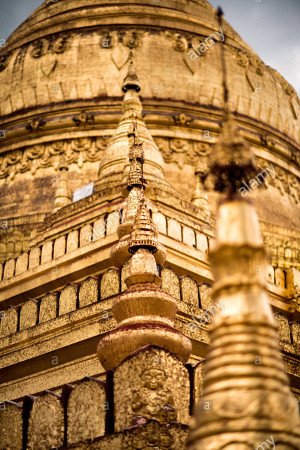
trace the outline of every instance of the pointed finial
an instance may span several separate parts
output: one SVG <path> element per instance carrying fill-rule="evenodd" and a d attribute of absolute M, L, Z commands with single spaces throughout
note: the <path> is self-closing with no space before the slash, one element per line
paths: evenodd
<path fill-rule="evenodd" d="M 224 107 L 225 115 L 228 110 L 229 108 L 228 101 L 229 103 L 229 93 L 227 81 L 227 73 L 225 57 L 225 52 L 226 36 L 224 32 L 223 34 L 224 38 L 220 41 L 221 45 L 221 64 L 222 68 L 223 84 L 223 95 Z M 220 6 L 219 8 L 218 6 L 216 13 L 219 27 L 220 27 L 220 31 L 222 31 L 223 25 L 223 19 L 224 13 Z"/>
<path fill-rule="evenodd" d="M 129 245 L 129 253 L 135 253 L 139 248 L 144 248 L 153 253 L 157 252 L 158 248 L 157 238 L 158 234 L 155 226 L 153 223 L 144 193 L 146 180 L 144 178 L 144 154 L 142 144 L 139 140 L 137 134 L 137 124 L 134 122 L 132 137 L 133 137 L 133 144 L 130 150 L 129 156 L 130 162 L 130 172 L 129 172 L 127 189 L 130 191 L 133 187 L 139 187 L 141 191 L 139 206 L 135 219 Z"/>
<path fill-rule="evenodd" d="M 155 226 L 152 220 L 149 209 L 147 204 L 143 193 L 141 198 L 139 208 L 135 220 L 133 228 L 131 235 L 129 246 L 129 253 L 135 253 L 139 249 L 144 248 L 153 253 L 157 252 L 158 248 L 158 244 L 157 239 L 158 234 Z"/>
<path fill-rule="evenodd" d="M 69 187 L 68 172 L 69 168 L 64 154 L 63 152 L 60 156 L 58 169 L 60 173 L 55 194 L 54 205 L 53 213 L 55 212 L 71 203 L 72 203 L 71 194 Z"/>
<path fill-rule="evenodd" d="M 141 89 L 140 82 L 136 73 L 134 63 L 134 57 L 132 49 L 130 50 L 129 59 L 129 66 L 128 71 L 123 83 L 122 89 L 125 94 L 128 90 L 133 90 L 136 92 L 140 92 Z"/>
<path fill-rule="evenodd" d="M 146 181 L 145 181 L 143 172 L 144 170 L 144 156 L 143 145 L 139 139 L 137 133 L 137 124 L 136 119 L 133 124 L 133 131 L 128 133 L 128 138 L 133 140 L 129 152 L 129 158 L 130 166 L 128 178 L 127 183 L 127 190 L 129 191 L 133 189 L 133 187 L 139 187 L 144 189 Z"/>
<path fill-rule="evenodd" d="M 69 167 L 64 153 L 61 153 L 60 156 L 58 170 L 62 171 L 63 170 L 69 171 Z"/>
<path fill-rule="evenodd" d="M 220 137 L 211 154 L 210 163 L 210 168 L 208 177 L 217 192 L 226 193 L 229 197 L 238 194 L 245 182 L 247 183 L 256 176 L 256 168 L 254 155 L 249 145 L 240 136 L 238 127 L 235 121 L 234 116 L 229 109 L 229 92 L 227 82 L 227 75 L 225 55 L 225 50 L 226 36 L 223 32 L 224 38 L 221 44 L 221 62 L 223 78 L 224 118 L 224 122 L 222 126 Z M 217 17 L 219 26 L 223 27 L 223 12 L 221 8 L 217 9 Z"/>

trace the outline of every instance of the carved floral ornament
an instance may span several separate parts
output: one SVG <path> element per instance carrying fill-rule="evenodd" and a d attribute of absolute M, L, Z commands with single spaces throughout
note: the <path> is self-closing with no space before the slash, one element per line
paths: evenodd
<path fill-rule="evenodd" d="M 267 234 L 264 231 L 264 242 L 267 248 L 268 253 L 270 256 L 272 265 L 276 267 L 276 266 L 281 267 L 283 262 L 285 263 L 283 269 L 300 266 L 300 239 L 288 235 L 284 237 L 277 234 Z M 287 235 L 289 230 L 286 230 Z"/>
<path fill-rule="evenodd" d="M 107 140 L 105 137 L 97 138 L 83 138 L 61 141 L 57 141 L 50 144 L 42 144 L 20 150 L 9 152 L 0 157 L 0 179 L 9 178 L 13 179 L 17 173 L 24 173 L 29 171 L 34 175 L 38 169 L 43 169 L 49 167 L 53 167 L 57 170 L 59 163 L 59 155 L 64 153 L 68 164 L 76 163 L 81 168 L 85 162 L 91 162 L 100 161 L 102 154 L 107 144 Z"/>
<path fill-rule="evenodd" d="M 53 167 L 57 170 L 59 162 L 59 155 L 64 153 L 68 164 L 76 164 L 82 168 L 85 162 L 96 162 L 101 160 L 102 154 L 107 144 L 108 135 L 104 137 L 89 137 L 59 141 L 55 141 L 50 144 L 42 144 L 18 150 L 7 152 L 0 156 L 0 179 L 8 178 L 13 179 L 16 174 L 24 173 L 29 171 L 34 175 L 38 169 L 43 169 L 49 167 Z M 203 169 L 207 165 L 208 159 L 211 149 L 211 144 L 205 142 L 180 139 L 156 138 L 155 141 L 164 158 L 166 163 L 174 163 L 181 169 L 187 164 Z M 299 180 L 292 174 L 279 167 L 274 165 L 276 177 L 265 177 L 266 186 L 271 185 L 278 189 L 282 195 L 286 194 L 290 196 L 297 205 L 300 201 L 300 191 Z M 268 167 L 270 163 L 258 157 L 258 171 Z"/>
<path fill-rule="evenodd" d="M 180 169 L 186 164 L 194 165 L 201 158 L 205 158 L 210 154 L 211 148 L 210 144 L 203 142 L 194 141 L 190 141 L 183 139 L 173 139 L 157 138 L 155 141 L 159 149 L 162 153 L 165 161 L 168 163 L 173 163 L 177 164 Z"/>
<path fill-rule="evenodd" d="M 294 203 L 298 204 L 300 201 L 300 183 L 298 178 L 291 173 L 288 172 L 278 166 L 273 165 L 274 167 L 274 172 L 275 176 L 268 176 L 264 178 L 264 182 L 266 187 L 270 185 L 276 188 L 280 191 L 281 195 L 288 194 L 292 198 Z M 259 173 L 264 170 L 266 170 L 270 166 L 269 162 L 261 158 L 257 158 L 258 172 Z"/>

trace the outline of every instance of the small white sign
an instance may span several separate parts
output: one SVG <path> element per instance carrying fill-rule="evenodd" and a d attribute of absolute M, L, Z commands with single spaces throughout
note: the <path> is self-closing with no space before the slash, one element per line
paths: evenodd
<path fill-rule="evenodd" d="M 76 202 L 85 198 L 93 194 L 94 184 L 93 182 L 77 189 L 73 192 L 73 202 Z"/>

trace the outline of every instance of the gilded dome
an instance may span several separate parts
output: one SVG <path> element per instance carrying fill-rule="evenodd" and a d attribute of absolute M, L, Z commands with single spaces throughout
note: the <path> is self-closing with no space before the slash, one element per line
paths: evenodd
<path fill-rule="evenodd" d="M 214 44 L 225 33 L 227 37 L 227 53 L 232 109 L 283 132 L 294 141 L 300 140 L 297 122 L 300 112 L 298 99 L 294 90 L 278 73 L 263 63 L 260 59 L 228 24 L 219 33 L 214 10 L 206 0 L 195 0 L 183 1 L 163 0 L 159 2 L 134 0 L 129 4 L 124 1 L 112 1 L 108 3 L 102 0 L 59 0 L 54 2 L 50 0 L 45 3 L 15 31 L 8 40 L 1 72 L 1 84 L 6 87 L 1 94 L 1 115 L 5 116 L 27 108 L 37 108 L 54 104 L 119 96 L 130 45 L 136 47 L 138 72 L 143 85 L 143 97 L 155 100 L 160 103 L 167 100 L 180 101 L 191 107 L 206 106 L 212 109 L 221 107 L 221 77 L 217 48 Z M 198 54 L 193 55 L 191 49 L 199 49 Z"/>
<path fill-rule="evenodd" d="M 63 152 L 69 165 L 71 190 L 97 180 L 99 165 L 107 144 L 107 138 L 112 135 L 122 114 L 122 83 L 127 72 L 130 49 L 134 51 L 136 68 L 142 88 L 143 118 L 164 159 L 167 181 L 180 191 L 184 199 L 190 201 L 193 196 L 195 181 L 194 174 L 196 168 L 204 164 L 219 133 L 222 116 L 222 83 L 218 41 L 226 34 L 227 38 L 226 47 L 231 109 L 235 114 L 243 135 L 253 147 L 261 169 L 274 165 L 277 176 L 269 181 L 270 187 L 262 197 L 270 210 L 265 215 L 265 204 L 260 207 L 262 220 L 278 224 L 290 224 L 293 229 L 299 226 L 299 188 L 299 100 L 295 91 L 276 71 L 265 65 L 255 53 L 226 22 L 223 30 L 218 29 L 213 7 L 205 0 L 143 0 L 122 1 L 86 0 L 47 0 L 11 35 L 0 55 L 0 127 L 2 139 L 0 162 L 0 179 L 3 203 L 0 209 L 0 216 L 10 221 L 13 228 L 24 234 L 24 226 L 28 232 L 53 210 L 59 155 Z"/>

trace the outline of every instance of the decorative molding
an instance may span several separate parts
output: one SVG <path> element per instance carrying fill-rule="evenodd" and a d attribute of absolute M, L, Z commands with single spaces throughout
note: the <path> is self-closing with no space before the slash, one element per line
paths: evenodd
<path fill-rule="evenodd" d="M 267 187 L 270 185 L 278 189 L 282 196 L 287 194 L 295 204 L 300 204 L 300 184 L 299 180 L 296 176 L 289 172 L 283 169 L 277 165 L 273 164 L 275 173 L 276 175 L 273 177 L 265 177 L 265 183 Z M 265 169 L 270 166 L 269 162 L 261 158 L 257 158 L 258 172 Z"/>
<path fill-rule="evenodd" d="M 47 53 L 54 54 L 61 54 L 65 52 L 67 48 L 68 42 L 70 38 L 70 33 L 62 33 L 56 34 L 51 36 L 47 38 L 42 38 L 35 41 L 31 44 L 31 49 L 30 53 L 33 58 L 39 58 L 46 55 Z"/>
<path fill-rule="evenodd" d="M 87 137 L 75 139 L 56 141 L 52 143 L 42 144 L 18 150 L 7 152 L 0 156 L 0 180 L 7 178 L 13 179 L 16 174 L 29 171 L 34 175 L 38 169 L 53 167 L 57 170 L 59 161 L 59 155 L 64 153 L 68 164 L 76 163 L 80 168 L 87 162 L 93 162 L 100 161 L 107 142 L 107 135 L 105 138 L 101 137 Z M 175 138 L 165 138 L 159 137 L 155 139 L 157 145 L 163 156 L 166 163 L 175 163 L 181 170 L 185 164 L 194 165 L 202 168 L 206 166 L 213 142 L 197 141 Z M 300 190 L 299 181 L 297 177 L 277 165 L 273 164 L 276 175 L 274 178 L 268 176 L 265 180 L 267 186 L 271 185 L 279 190 L 282 195 L 288 194 L 294 203 L 300 204 Z M 94 118 L 92 113 L 83 113 L 73 119 L 78 126 L 88 123 L 92 123 Z M 274 140 L 267 136 L 262 138 L 263 143 L 265 147 L 272 149 L 274 145 Z M 30 131 L 43 126 L 43 122 L 38 119 L 27 126 Z M 259 170 L 262 170 L 269 166 L 269 162 L 261 158 L 257 158 Z"/>
<path fill-rule="evenodd" d="M 43 169 L 49 167 L 53 167 L 57 170 L 59 162 L 59 155 L 64 153 L 68 164 L 75 163 L 81 168 L 85 162 L 91 162 L 100 161 L 103 152 L 106 146 L 107 138 L 95 137 L 90 138 L 82 138 L 58 141 L 51 143 L 43 144 L 25 148 L 26 149 L 12 151 L 0 156 L 0 179 L 8 178 L 13 179 L 17 173 L 24 173 L 29 171 L 34 175 L 38 169 Z"/>
<path fill-rule="evenodd" d="M 46 122 L 44 119 L 38 118 L 31 121 L 31 122 L 26 125 L 26 129 L 30 132 L 37 131 L 44 127 L 46 123 Z"/>
<path fill-rule="evenodd" d="M 204 142 L 194 141 L 183 139 L 157 138 L 156 137 L 155 141 L 160 151 L 162 152 L 165 162 L 169 163 L 173 163 L 177 164 L 179 168 L 183 168 L 184 164 L 196 164 L 201 157 L 205 157 L 209 155 L 211 150 L 211 145 Z"/>
<path fill-rule="evenodd" d="M 93 113 L 83 112 L 82 113 L 74 117 L 73 120 L 76 126 L 78 126 L 86 124 L 92 124 L 95 122 Z"/>

